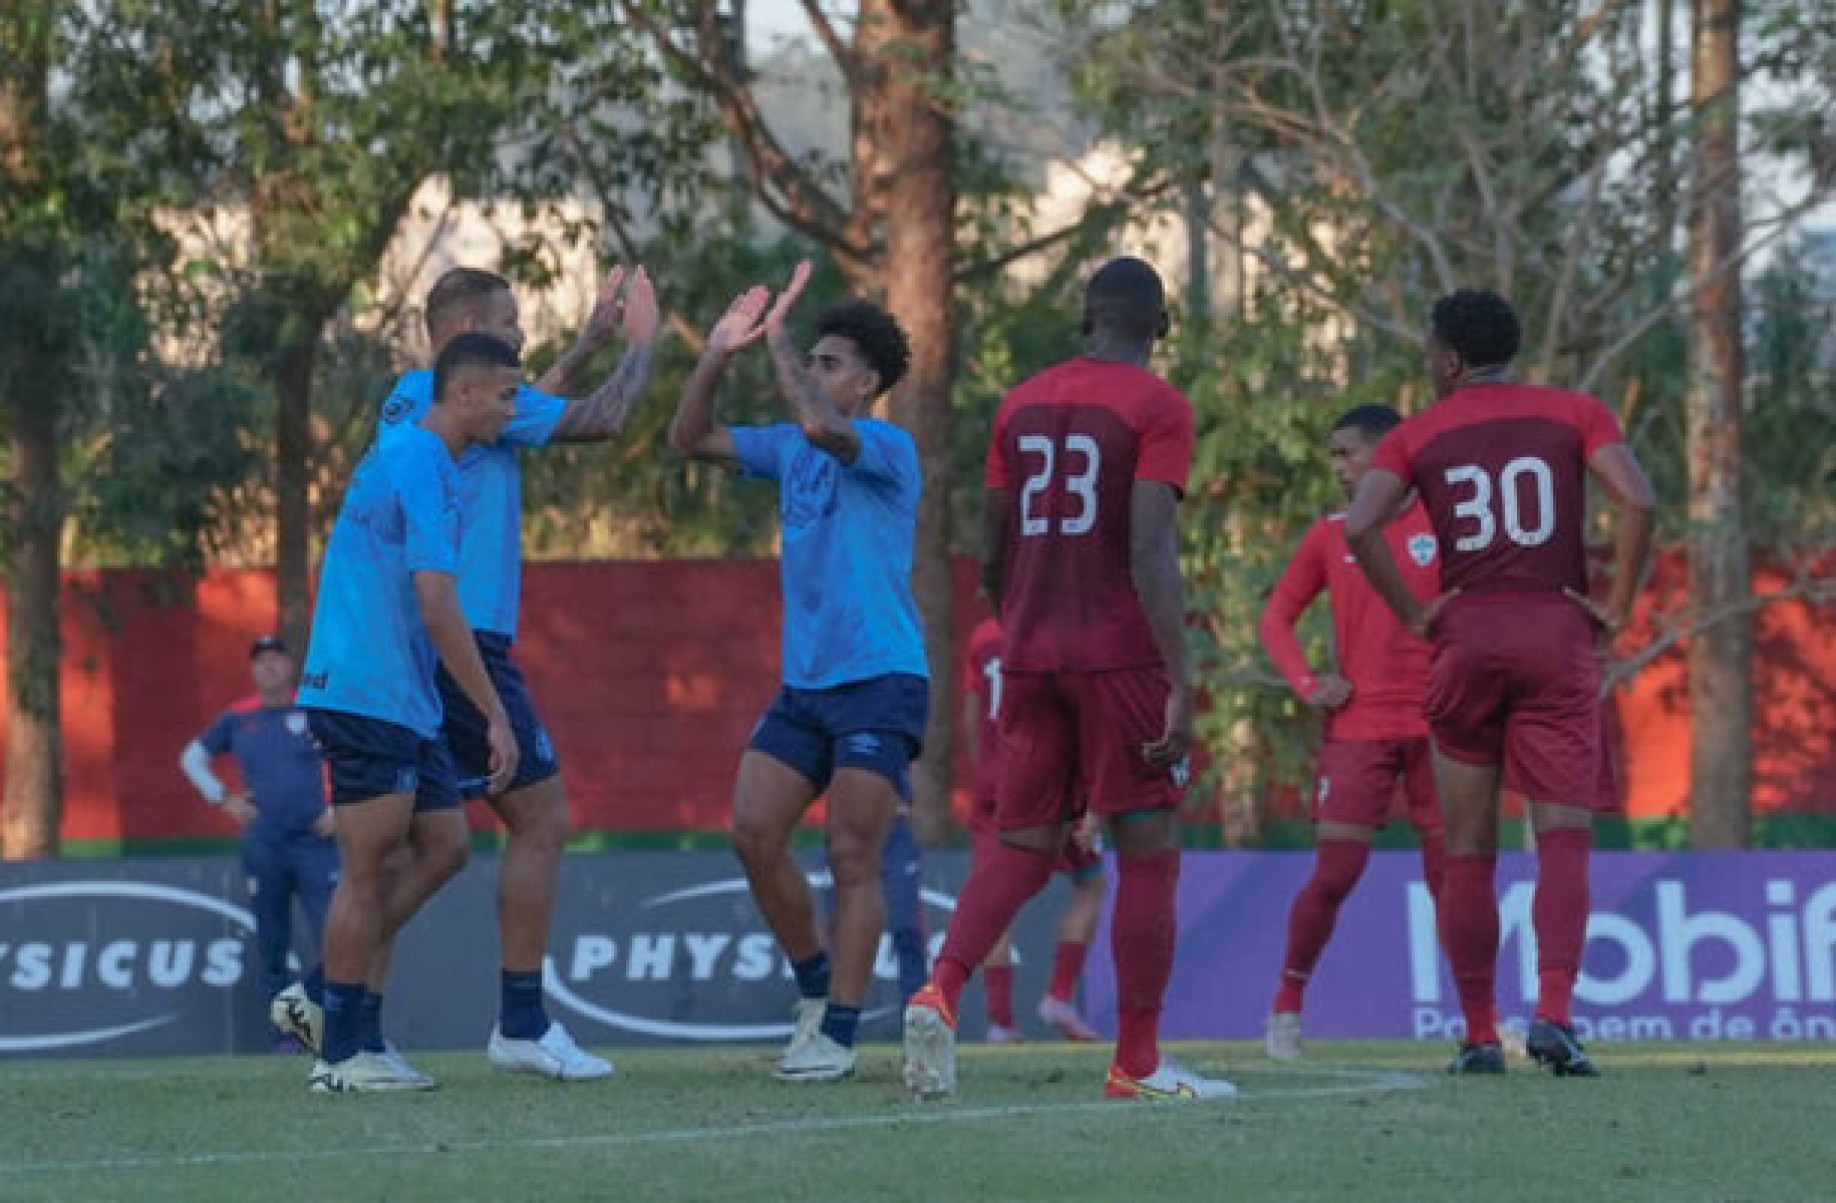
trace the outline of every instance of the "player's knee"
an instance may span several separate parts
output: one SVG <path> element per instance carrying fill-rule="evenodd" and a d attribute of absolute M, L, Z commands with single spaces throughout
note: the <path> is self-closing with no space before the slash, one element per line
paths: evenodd
<path fill-rule="evenodd" d="M 879 848 L 875 842 L 852 833 L 835 832 L 830 835 L 829 858 L 831 874 L 837 888 L 856 888 L 870 886 L 876 890 L 880 888 Z"/>
<path fill-rule="evenodd" d="M 749 865 L 768 862 L 784 852 L 785 840 L 775 828 L 743 813 L 736 813 L 729 827 L 729 838 L 734 851 L 741 861 Z"/>

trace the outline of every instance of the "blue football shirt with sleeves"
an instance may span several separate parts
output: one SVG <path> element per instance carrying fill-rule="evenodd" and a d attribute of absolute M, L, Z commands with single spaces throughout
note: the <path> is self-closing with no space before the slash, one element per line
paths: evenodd
<path fill-rule="evenodd" d="M 782 532 L 781 580 L 784 608 L 782 651 L 784 684 L 799 688 L 824 689 L 894 673 L 929 677 L 911 578 L 921 478 L 915 443 L 903 428 L 872 418 L 854 421 L 862 446 L 849 466 L 810 442 L 794 424 L 731 428 L 735 453 L 745 474 L 777 482 Z"/>
<path fill-rule="evenodd" d="M 430 738 L 438 732 L 442 708 L 434 681 L 438 658 L 421 616 L 411 574 L 428 571 L 457 576 L 460 564 L 460 479 L 444 441 L 422 427 L 412 424 L 370 450 L 354 474 L 325 554 L 312 634 L 298 698 L 301 705 L 361 715 L 402 725 Z"/>
<path fill-rule="evenodd" d="M 459 598 L 471 627 L 515 639 L 519 617 L 521 561 L 521 488 L 519 450 L 547 445 L 569 401 L 524 385 L 519 388 L 510 419 L 495 445 L 475 444 L 458 457 L 463 536 L 459 575 Z M 424 369 L 407 372 L 397 382 L 384 405 L 378 436 L 379 444 L 417 423 L 432 405 L 433 373 Z"/>
<path fill-rule="evenodd" d="M 252 798 L 258 817 L 244 832 L 245 838 L 284 838 L 310 830 L 325 808 L 323 764 L 310 735 L 305 716 L 296 706 L 265 707 L 256 696 L 220 714 L 197 742 L 212 756 L 234 755 L 244 786 Z"/>

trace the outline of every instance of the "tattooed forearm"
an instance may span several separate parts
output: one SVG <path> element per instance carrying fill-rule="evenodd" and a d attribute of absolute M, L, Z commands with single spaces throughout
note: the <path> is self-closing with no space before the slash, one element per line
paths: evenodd
<path fill-rule="evenodd" d="M 600 387 L 586 397 L 571 403 L 556 426 L 555 439 L 574 441 L 590 441 L 615 437 L 622 431 L 647 383 L 651 367 L 653 344 L 637 343 L 629 348 L 612 374 Z"/>

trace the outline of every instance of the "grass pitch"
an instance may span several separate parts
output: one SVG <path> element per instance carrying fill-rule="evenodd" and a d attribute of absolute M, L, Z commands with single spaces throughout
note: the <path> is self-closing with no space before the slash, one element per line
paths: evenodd
<path fill-rule="evenodd" d="M 1604 1079 L 1557 1081 L 1521 1062 L 1503 1079 L 1450 1079 L 1441 1072 L 1447 1048 L 1401 1043 L 1312 1043 L 1305 1062 L 1276 1067 L 1247 1045 L 1193 1044 L 1171 1050 L 1188 1066 L 1233 1077 L 1243 1092 L 1234 1102 L 1151 1106 L 1100 1099 L 1108 1049 L 1045 1045 L 964 1049 L 958 1100 L 921 1106 L 908 1100 L 898 1082 L 896 1048 L 867 1047 L 855 1082 L 831 1086 L 779 1084 L 769 1078 L 769 1049 L 615 1050 L 620 1072 L 609 1082 L 569 1085 L 497 1074 L 475 1053 L 416 1056 L 444 1085 L 426 1096 L 316 1097 L 305 1091 L 306 1061 L 266 1058 L 0 1063 L 0 1200 L 211 1199 L 683 1199 L 996 1200 L 1019 1199 L 1443 1200 L 1706 1200 L 1769 1203 L 1836 1199 L 1836 1046 L 1770 1045 L 1597 1045 Z"/>

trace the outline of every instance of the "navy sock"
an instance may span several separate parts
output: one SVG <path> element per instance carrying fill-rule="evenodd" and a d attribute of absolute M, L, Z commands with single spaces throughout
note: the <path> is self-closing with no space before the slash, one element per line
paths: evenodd
<path fill-rule="evenodd" d="M 806 999 L 825 999 L 829 993 L 831 974 L 830 960 L 826 952 L 819 952 L 807 960 L 790 962 L 801 996 Z"/>
<path fill-rule="evenodd" d="M 861 1008 L 830 1002 L 825 1010 L 820 1032 L 845 1048 L 853 1048 L 861 1012 Z"/>
<path fill-rule="evenodd" d="M 323 989 L 324 1029 L 321 1059 L 331 1065 L 347 1060 L 359 1051 L 362 1041 L 362 1014 L 365 990 L 362 983 L 349 984 L 326 982 Z"/>
<path fill-rule="evenodd" d="M 499 1031 L 507 1039 L 538 1039 L 546 1033 L 550 1024 L 543 1002 L 542 971 L 506 971 L 501 972 L 501 999 Z"/>
<path fill-rule="evenodd" d="M 386 1046 L 382 1038 L 380 1018 L 383 1004 L 383 996 L 379 993 L 371 992 L 366 989 L 363 995 L 361 1005 L 361 1046 L 364 1051 L 380 1053 L 386 1051 Z"/>
<path fill-rule="evenodd" d="M 304 990 L 309 1001 L 320 1006 L 324 1006 L 325 979 L 324 970 L 322 964 L 316 964 L 305 976 L 302 980 Z"/>

